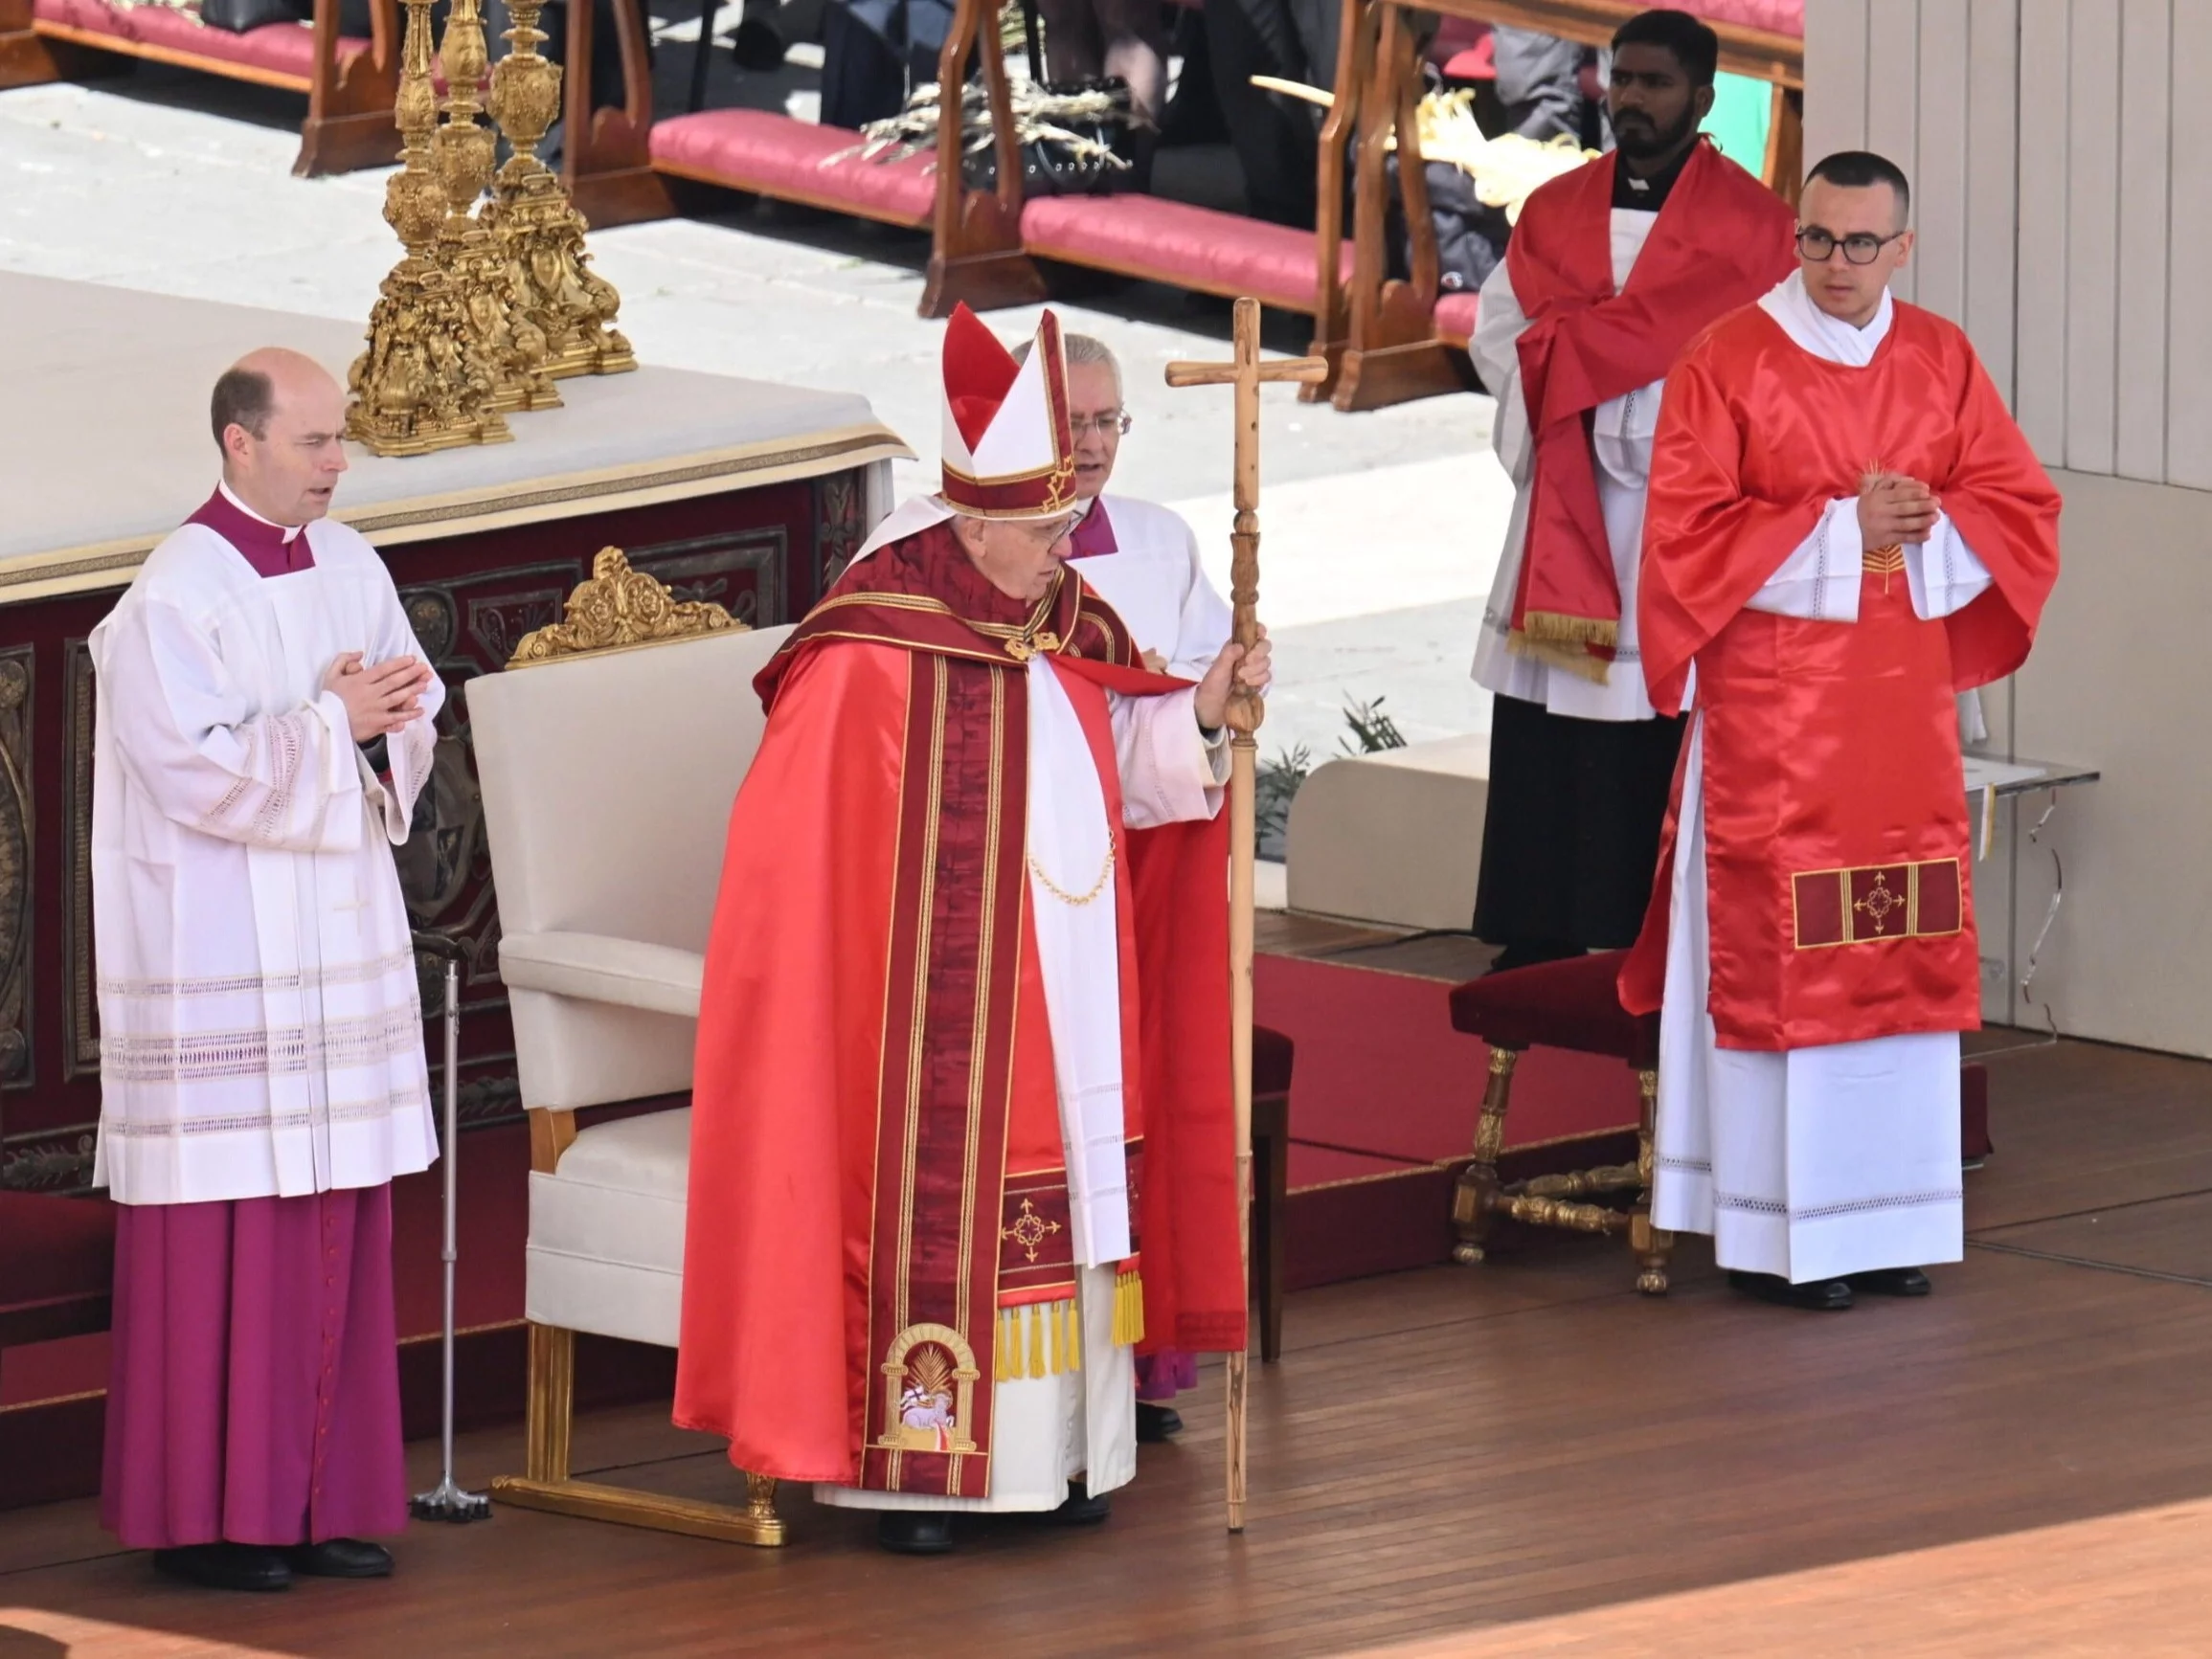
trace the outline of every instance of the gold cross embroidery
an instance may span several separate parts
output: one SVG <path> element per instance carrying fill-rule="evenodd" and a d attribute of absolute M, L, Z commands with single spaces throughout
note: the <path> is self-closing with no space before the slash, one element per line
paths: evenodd
<path fill-rule="evenodd" d="M 1048 1221 L 1036 1214 L 1030 1199 L 1023 1199 L 1020 1213 L 1013 1225 L 1003 1230 L 1001 1236 L 1003 1240 L 1013 1242 L 1024 1249 L 1027 1262 L 1034 1263 L 1038 1258 L 1038 1245 L 1050 1236 L 1063 1230 L 1059 1222 Z"/>
<path fill-rule="evenodd" d="M 1906 899 L 1887 887 L 1885 872 L 1877 871 L 1872 890 L 1864 898 L 1855 902 L 1854 909 L 1872 918 L 1877 936 L 1885 935 L 1886 916 L 1906 907 Z"/>

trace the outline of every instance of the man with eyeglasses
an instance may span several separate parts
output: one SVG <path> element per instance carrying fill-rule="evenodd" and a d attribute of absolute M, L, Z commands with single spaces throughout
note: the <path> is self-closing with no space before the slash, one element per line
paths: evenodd
<path fill-rule="evenodd" d="M 818 1502 L 879 1512 L 878 1542 L 899 1554 L 942 1554 L 959 1513 L 1025 1513 L 1061 1525 L 1100 1521 L 1135 1468 L 1135 1346 L 1148 1339 L 1196 1351 L 1240 1351 L 1246 1336 L 1229 1059 L 1225 711 L 1233 686 L 1268 684 L 1268 645 L 1225 646 L 1194 686 L 1148 672 L 1124 624 L 1066 565 L 1078 475 L 1057 320 L 1048 311 L 1022 364 L 963 306 L 944 333 L 942 485 L 890 516 L 756 681 L 770 715 L 734 806 L 703 979 L 675 1421 L 730 1438 L 732 1461 L 750 1473 L 816 1483 Z"/>
<path fill-rule="evenodd" d="M 1815 1312 L 1850 1308 L 1856 1294 L 1927 1295 L 1926 1264 L 1961 1259 L 1959 1033 L 1979 1026 L 1980 989 L 1955 695 L 2019 668 L 2057 573 L 2059 498 L 1958 327 L 1888 293 L 1912 248 L 1906 177 L 1881 156 L 1846 151 L 1813 168 L 1801 200 L 1795 273 L 1695 344 L 1671 372 L 1654 449 L 1638 604 L 1649 694 L 1661 710 L 1694 709 L 1650 920 L 1622 977 L 1623 1003 L 1661 1018 L 1654 1222 L 1709 1235 L 1734 1287 L 1760 1299 Z"/>
<path fill-rule="evenodd" d="M 1493 442 L 1518 491 L 1476 652 L 1474 678 L 1494 694 L 1488 800 L 1474 929 L 1507 970 L 1632 942 L 1648 896 L 1682 724 L 1654 714 L 1638 665 L 1635 590 L 1651 442 L 1667 366 L 1700 329 L 1768 290 L 1790 270 L 1789 207 L 1699 135 L 1711 103 L 1720 45 L 1712 30 L 1684 12 L 1659 10 L 1634 16 L 1614 36 L 1608 108 L 1618 147 L 1531 194 L 1500 265 L 1483 285 L 1471 356 L 1498 403 Z"/>

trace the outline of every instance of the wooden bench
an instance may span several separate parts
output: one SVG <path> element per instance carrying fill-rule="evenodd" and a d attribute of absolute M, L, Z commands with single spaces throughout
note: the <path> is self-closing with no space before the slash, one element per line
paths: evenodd
<path fill-rule="evenodd" d="M 398 79 L 399 37 L 396 0 L 372 0 L 372 35 L 367 38 L 340 34 L 338 0 L 316 0 L 313 23 L 274 23 L 241 34 L 203 26 L 192 15 L 161 5 L 115 6 L 104 0 L 0 0 L 0 90 L 101 74 L 103 56 L 153 61 L 305 95 L 309 101 L 294 173 L 305 177 L 394 164 L 401 146 L 393 118 Z"/>
<path fill-rule="evenodd" d="M 1627 0 L 1347 0 L 1335 100 L 1321 147 L 1320 239 L 1324 246 L 1341 229 L 1329 221 L 1344 195 L 1342 168 L 1347 142 L 1354 147 L 1352 273 L 1343 292 L 1330 294 L 1324 264 L 1314 350 L 1333 365 L 1324 392 L 1341 411 L 1367 409 L 1464 389 L 1474 383 L 1464 353 L 1476 323 L 1477 296 L 1444 292 L 1414 115 L 1422 88 L 1420 46 L 1407 14 L 1414 11 L 1540 30 L 1559 37 L 1600 46 L 1643 7 Z M 1766 81 L 1772 88 L 1768 145 L 1761 177 L 1794 201 L 1802 164 L 1803 41 L 1782 30 L 1799 10 L 1795 0 L 1700 0 L 1684 7 L 1709 22 L 1721 38 L 1720 70 Z M 1399 201 L 1411 243 L 1409 277 L 1388 276 L 1392 200 L 1387 165 L 1395 139 Z"/>
<path fill-rule="evenodd" d="M 678 210 L 666 181 L 688 181 L 931 233 L 932 248 L 920 314 L 941 318 L 962 302 L 979 310 L 1043 301 L 1049 290 L 1040 258 L 1228 297 L 1251 294 L 1276 307 L 1312 314 L 1325 294 L 1311 234 L 1160 197 L 1132 194 L 1025 200 L 996 8 L 982 0 L 959 0 L 939 62 L 940 84 L 962 84 L 972 59 L 980 68 L 994 115 L 999 183 L 990 191 L 968 188 L 959 166 L 961 136 L 957 119 L 941 121 L 934 158 L 918 155 L 892 165 L 852 158 L 824 167 L 824 161 L 862 143 L 860 134 L 757 110 L 719 109 L 653 120 L 642 0 L 615 0 L 625 93 L 621 109 L 589 107 L 590 8 L 571 9 L 564 178 L 583 213 L 596 226 L 667 215 Z M 1350 244 L 1342 243 L 1330 280 L 1340 290 L 1352 275 Z"/>

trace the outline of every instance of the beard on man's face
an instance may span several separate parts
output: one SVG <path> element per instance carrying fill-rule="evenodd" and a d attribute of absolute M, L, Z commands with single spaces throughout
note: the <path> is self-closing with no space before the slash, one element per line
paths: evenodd
<path fill-rule="evenodd" d="M 1613 119 L 1616 147 L 1628 158 L 1638 161 L 1668 153 L 1683 144 L 1696 129 L 1697 118 L 1694 109 L 1685 108 L 1681 118 L 1671 125 L 1662 127 L 1642 111 L 1632 111 Z"/>

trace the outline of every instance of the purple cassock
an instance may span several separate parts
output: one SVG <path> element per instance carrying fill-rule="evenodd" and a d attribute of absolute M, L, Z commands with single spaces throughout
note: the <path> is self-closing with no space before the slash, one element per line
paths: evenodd
<path fill-rule="evenodd" d="M 110 1383 L 106 1409 L 102 1522 L 128 1547 L 156 1549 L 225 1541 L 271 1547 L 398 1533 L 408 1516 L 397 1379 L 390 1183 L 294 1197 L 119 1206 Z M 248 515 L 219 491 L 190 521 L 215 530 L 266 577 L 313 567 L 308 538 Z"/>

